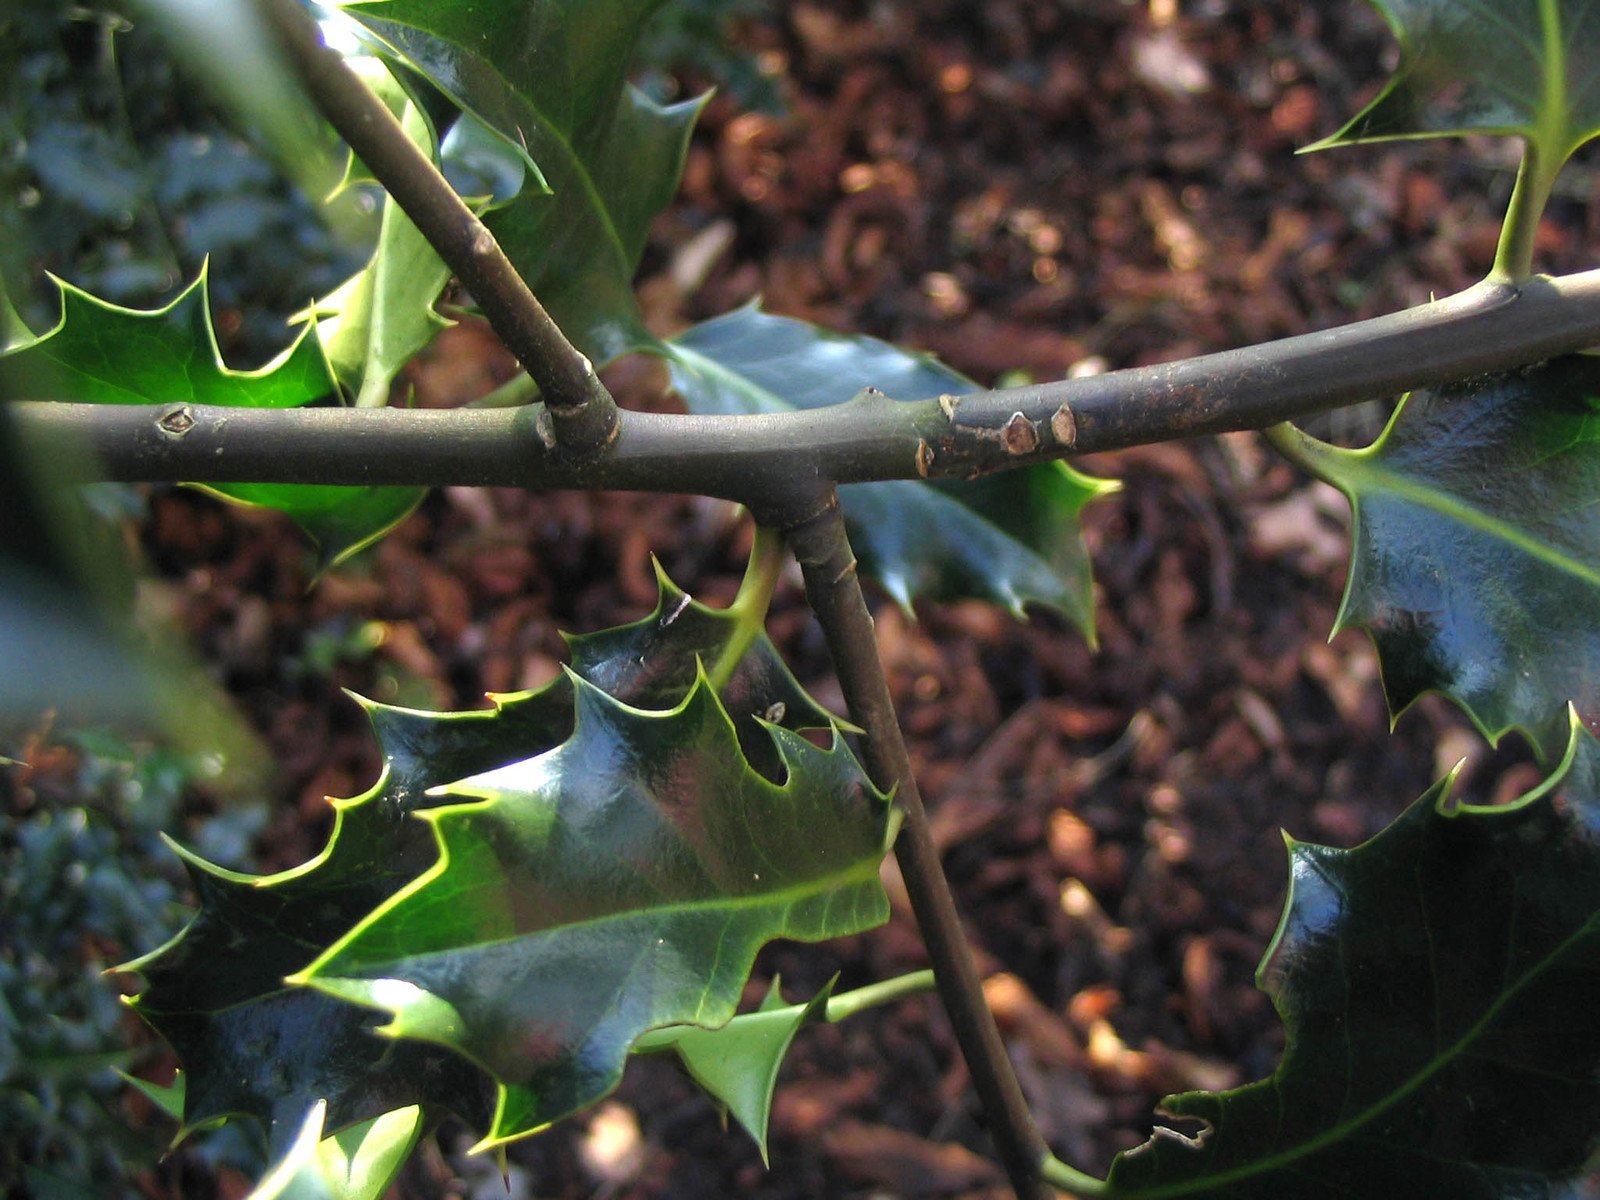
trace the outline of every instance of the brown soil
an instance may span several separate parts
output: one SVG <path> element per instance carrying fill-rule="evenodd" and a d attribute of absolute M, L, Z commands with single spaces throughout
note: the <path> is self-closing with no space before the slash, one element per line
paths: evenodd
<path fill-rule="evenodd" d="M 1178 357 L 1329 326 L 1463 288 L 1488 268 L 1508 183 L 1506 146 L 1423 144 L 1292 157 L 1373 95 L 1393 50 L 1380 20 L 1360 4 L 1008 0 L 899 4 L 806 0 L 740 35 L 781 79 L 789 112 L 773 118 L 713 99 L 694 143 L 681 202 L 657 222 L 642 286 L 651 321 L 665 332 L 763 295 L 768 309 L 931 349 L 984 383 L 1015 370 L 1041 378 Z M 1327 642 L 1344 574 L 1344 502 L 1283 464 L 1253 434 L 1107 455 L 1082 465 L 1125 484 L 1088 515 L 1099 589 L 1099 650 L 1046 614 L 1023 626 L 979 605 L 877 610 L 882 650 L 954 885 L 991 979 L 992 998 L 1044 1131 L 1061 1156 L 1093 1170 L 1144 1138 L 1162 1093 L 1242 1082 L 1272 1069 L 1282 1033 L 1252 974 L 1277 922 L 1286 874 L 1280 832 L 1347 846 L 1380 828 L 1456 757 L 1469 756 L 1468 786 L 1486 795 L 1527 778 L 1518 749 L 1488 752 L 1443 704 L 1423 703 L 1391 737 L 1371 646 L 1354 632 Z M 654 602 L 649 555 L 702 600 L 725 601 L 735 588 L 749 534 L 723 506 L 699 500 L 452 490 L 437 494 L 371 555 L 308 588 L 310 557 L 294 533 L 272 517 L 228 510 L 190 491 L 157 495 L 143 538 L 192 636 L 274 748 L 284 787 L 262 848 L 267 869 L 303 862 L 327 833 L 325 797 L 363 791 L 378 767 L 363 717 L 339 689 L 443 707 L 546 681 L 564 656 L 557 629 L 588 630 L 639 616 Z M 921 999 L 799 1037 L 773 1115 L 770 1167 L 685 1079 L 663 1064 L 640 1063 L 607 1107 L 513 1149 L 513 1186 L 521 1195 L 642 1199 L 1002 1196 L 946 1022 Z M 839 973 L 846 988 L 924 965 L 914 926 L 900 904 L 886 929 L 820 947 L 772 946 L 760 963 L 799 998 Z M 455 404 L 487 389 L 508 367 L 480 329 L 462 325 L 414 371 L 424 403 Z M 837 703 L 820 638 L 791 580 L 779 593 L 770 628 L 808 687 Z M 401 1195 L 436 1197 L 469 1166 L 447 1146 L 408 1168 Z M 1587 232 L 1571 199 L 1558 202 L 1541 247 L 1549 267 L 1563 268 Z M 308 652 L 367 622 L 381 623 L 378 649 L 305 671 Z M 615 381 L 629 403 L 647 403 L 654 373 L 624 366 Z M 1374 418 L 1357 414 L 1318 431 L 1365 438 Z"/>

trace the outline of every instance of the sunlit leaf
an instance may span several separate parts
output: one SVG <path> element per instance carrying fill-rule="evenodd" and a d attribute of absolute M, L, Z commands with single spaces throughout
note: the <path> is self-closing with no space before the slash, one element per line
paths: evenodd
<path fill-rule="evenodd" d="M 487 1145 L 519 1138 L 600 1098 L 616 1084 L 633 1041 L 646 1030 L 666 1024 L 721 1025 L 732 1016 L 757 949 L 775 937 L 815 940 L 861 931 L 889 915 L 877 870 L 891 834 L 890 810 L 837 737 L 826 751 L 777 726 L 770 730 L 786 776 L 780 784 L 754 770 L 741 754 L 732 721 L 703 678 L 678 708 L 663 712 L 629 708 L 575 676 L 576 720 L 573 735 L 554 749 L 439 789 L 453 802 L 422 814 L 438 835 L 440 860 L 310 967 L 303 978 L 331 994 L 387 1010 L 393 1035 L 452 1046 L 492 1073 L 500 1090 Z"/>
<path fill-rule="evenodd" d="M 424 74 L 465 109 L 525 148 L 552 190 L 546 195 L 527 188 L 515 200 L 486 214 L 486 221 L 511 259 L 568 336 L 594 361 L 605 362 L 647 341 L 631 286 L 650 220 L 674 195 L 699 100 L 662 107 L 627 82 L 627 67 L 641 27 L 663 0 L 383 0 L 349 5 L 348 10 L 405 62 Z"/>
<path fill-rule="evenodd" d="M 167 306 L 142 312 L 107 303 L 61 281 L 62 318 L 53 330 L 0 358 L 11 393 L 29 398 L 107 404 L 199 404 L 262 408 L 290 408 L 335 397 L 338 389 L 315 339 L 304 333 L 272 362 L 252 372 L 232 370 L 223 363 L 215 340 L 204 273 Z M 308 485 L 223 484 L 207 486 L 222 496 L 286 512 L 316 539 L 327 564 L 382 534 L 415 506 L 421 489 L 386 487 L 320 487 Z"/>
<path fill-rule="evenodd" d="M 852 544 L 863 565 L 905 607 L 918 597 L 933 599 L 979 598 L 1000 603 L 1018 615 L 1030 603 L 1060 611 L 1089 637 L 1093 631 L 1091 566 L 1077 521 L 1084 506 L 1117 485 L 1085 476 L 1060 463 L 1050 463 L 972 481 L 893 481 L 848 485 L 838 489 Z M 768 315 L 751 306 L 702 324 L 657 347 L 668 359 L 674 386 L 693 412 L 728 414 L 781 411 L 842 403 L 868 385 L 904 401 L 975 391 L 975 384 L 926 355 L 910 352 L 869 337 L 836 334 L 796 320 Z"/>
<path fill-rule="evenodd" d="M 803 1025 L 826 1019 L 827 1004 L 833 990 L 833 980 L 806 1003 L 788 1005 L 783 1002 L 779 981 L 775 979 L 757 1011 L 739 1015 L 717 1030 L 679 1025 L 651 1032 L 634 1049 L 675 1053 L 687 1071 L 755 1140 L 765 1161 L 767 1154 L 767 1131 L 778 1074 L 792 1041 Z"/>
<path fill-rule="evenodd" d="M 389 1112 L 329 1136 L 324 1136 L 326 1105 L 321 1102 L 312 1108 L 285 1155 L 273 1165 L 245 1200 L 381 1200 L 422 1133 L 422 1110 L 414 1106 Z"/>
<path fill-rule="evenodd" d="M 367 704 L 384 758 L 384 775 L 364 796 L 335 803 L 335 829 L 325 850 L 308 864 L 273 876 L 228 873 L 186 854 L 201 908 L 187 928 L 165 947 L 129 966 L 147 979 L 133 1006 L 177 1049 L 188 1079 L 183 1122 L 187 1130 L 231 1114 L 248 1114 L 270 1128 L 279 1150 L 298 1132 L 311 1105 L 326 1100 L 331 1129 L 414 1103 L 442 1104 L 482 1129 L 489 1120 L 487 1083 L 474 1068 L 446 1050 L 416 1042 L 391 1042 L 372 1035 L 378 1014 L 284 982 L 435 861 L 438 852 L 431 830 L 410 814 L 447 801 L 429 790 L 549 752 L 572 735 L 575 717 L 572 678 L 564 675 L 539 691 L 496 697 L 493 709 L 458 713 L 431 713 Z M 571 639 L 574 671 L 633 705 L 670 710 L 688 695 L 702 663 L 727 678 L 720 694 L 754 760 L 776 777 L 784 767 L 764 720 L 796 730 L 830 725 L 830 717 L 806 696 L 759 627 L 760 616 L 711 609 L 690 600 L 663 577 L 657 610 L 639 622 Z"/>
<path fill-rule="evenodd" d="M 392 198 L 385 196 L 376 247 L 368 265 L 311 308 L 317 318 L 316 331 L 336 378 L 363 408 L 387 404 L 392 383 L 401 368 L 422 350 L 447 323 L 434 309 L 435 302 L 449 280 L 450 270 Z M 392 75 L 373 60 L 367 60 L 367 83 L 391 107 L 408 136 L 433 158 L 438 157 L 432 125 Z M 345 179 L 348 183 L 365 177 L 364 169 L 353 157 Z"/>
<path fill-rule="evenodd" d="M 1350 851 L 1290 842 L 1290 893 L 1279 931 L 1257 977 L 1285 1021 L 1287 1048 L 1272 1077 L 1226 1093 L 1189 1093 L 1164 1100 L 1164 1113 L 1206 1123 L 1198 1140 L 1163 1135 L 1115 1160 L 1106 1196 L 1118 1200 L 1195 1197 L 1235 1200 L 1346 1200 L 1350 1197 L 1449 1197 L 1453 1200 L 1574 1199 L 1590 1194 L 1587 1171 L 1600 1145 L 1600 756 L 1600 745 L 1574 725 L 1569 755 L 1549 783 L 1510 806 L 1490 808 L 1452 805 L 1447 781 L 1434 787 L 1376 838 Z"/>

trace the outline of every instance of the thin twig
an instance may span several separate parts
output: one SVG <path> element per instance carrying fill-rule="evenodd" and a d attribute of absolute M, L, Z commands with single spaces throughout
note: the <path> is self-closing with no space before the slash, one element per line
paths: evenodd
<path fill-rule="evenodd" d="M 596 456 L 615 440 L 619 423 L 618 408 L 588 359 L 569 342 L 504 254 L 491 232 L 470 210 L 426 155 L 410 140 L 384 103 L 360 80 L 339 54 L 325 45 L 314 21 L 296 0 L 256 0 L 270 28 L 274 30 L 312 101 L 391 196 L 477 301 L 489 323 L 539 387 L 551 418 L 551 436 L 560 454 L 580 459 Z"/>
<path fill-rule="evenodd" d="M 863 747 L 866 769 L 880 789 L 891 789 L 905 817 L 894 850 L 934 970 L 937 987 L 985 1114 L 998 1157 L 1021 1200 L 1043 1200 L 1053 1194 L 1041 1180 L 1040 1168 L 1050 1154 L 1033 1120 L 989 1008 L 930 830 L 878 653 L 872 621 L 863 596 L 836 498 L 829 490 L 819 511 L 790 528 L 787 536 L 803 571 L 808 599 L 822 627 L 850 715 L 864 729 Z"/>

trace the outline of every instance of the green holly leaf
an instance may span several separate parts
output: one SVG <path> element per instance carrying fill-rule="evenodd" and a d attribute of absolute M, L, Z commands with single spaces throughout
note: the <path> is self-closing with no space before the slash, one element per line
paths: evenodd
<path fill-rule="evenodd" d="M 0 277 L 0 352 L 4 352 L 32 341 L 34 336 L 12 303 L 3 277 Z"/>
<path fill-rule="evenodd" d="M 1085 505 L 1118 485 L 1084 476 L 1061 463 L 1049 463 L 973 481 L 894 481 L 847 485 L 838 489 L 852 544 L 864 567 L 908 610 L 916 597 L 935 599 L 977 598 L 999 603 L 1019 616 L 1030 602 L 1058 610 L 1093 639 L 1091 565 L 1077 522 Z M 695 327 L 655 348 L 667 358 L 674 386 L 693 412 L 720 414 L 773 412 L 843 403 L 868 384 L 905 401 L 975 391 L 976 384 L 926 355 L 909 352 L 870 337 L 839 335 L 800 321 L 766 314 L 750 306 Z"/>
<path fill-rule="evenodd" d="M 143 973 L 147 984 L 132 1006 L 173 1045 L 185 1067 L 184 1132 L 234 1114 L 247 1114 L 269 1128 L 273 1145 L 283 1152 L 314 1104 L 327 1100 L 329 1126 L 336 1129 L 414 1103 L 442 1104 L 482 1129 L 490 1119 L 488 1084 L 476 1069 L 446 1050 L 413 1041 L 396 1043 L 373 1036 L 374 1012 L 284 982 L 436 861 L 434 834 L 410 814 L 447 801 L 430 790 L 551 751 L 572 736 L 576 694 L 565 674 L 541 690 L 496 698 L 493 710 L 435 714 L 365 702 L 386 766 L 374 788 L 354 799 L 334 800 L 335 826 L 328 844 L 316 860 L 277 875 L 251 876 L 222 870 L 184 852 L 201 906 L 193 921 L 170 943 L 126 968 Z M 571 639 L 574 671 L 632 705 L 670 710 L 694 688 L 700 663 L 726 680 L 720 691 L 742 741 L 765 750 L 750 757 L 778 777 L 784 765 L 764 720 L 795 730 L 828 726 L 831 718 L 804 693 L 760 628 L 761 614 L 741 607 L 715 611 L 693 601 L 662 576 L 656 612 L 633 624 Z"/>
<path fill-rule="evenodd" d="M 779 981 L 776 977 L 757 1011 L 736 1016 L 721 1028 L 707 1029 L 694 1026 L 674 1026 L 650 1032 L 635 1045 L 635 1052 L 674 1052 L 690 1075 L 750 1133 L 767 1161 L 767 1133 L 772 1101 L 781 1065 L 796 1034 L 803 1025 L 827 1020 L 827 1007 L 836 978 L 805 1003 L 788 1005 L 782 999 Z"/>
<path fill-rule="evenodd" d="M 1353 510 L 1351 571 L 1335 628 L 1364 627 L 1378 648 L 1391 709 L 1398 715 L 1423 692 L 1439 690 L 1460 704 L 1492 742 L 1512 728 L 1523 730 L 1549 762 L 1558 758 L 1566 742 L 1566 705 L 1572 700 L 1586 718 L 1600 717 L 1600 528 L 1592 518 L 1600 496 L 1600 360 L 1581 356 L 1412 395 L 1402 403 L 1375 444 L 1361 451 L 1335 448 L 1295 432 L 1283 433 L 1283 448 L 1306 467 L 1346 493 Z"/>
<path fill-rule="evenodd" d="M 1379 96 L 1342 129 L 1313 148 L 1358 142 L 1476 133 L 1522 135 L 1551 175 L 1576 148 L 1600 132 L 1600 9 L 1584 0 L 1372 0 L 1401 42 L 1400 64 Z"/>
<path fill-rule="evenodd" d="M 176 1122 L 182 1122 L 186 1087 L 186 1082 L 182 1072 L 178 1071 L 169 1085 L 163 1085 L 119 1072 L 125 1081 L 148 1099 L 159 1109 Z"/>
<path fill-rule="evenodd" d="M 384 197 L 377 244 L 368 265 L 307 311 L 317 318 L 316 330 L 335 376 L 360 407 L 386 406 L 396 374 L 449 323 L 434 307 L 452 273 L 391 196 Z M 521 157 L 508 151 L 503 139 L 469 114 L 460 115 L 440 146 L 428 114 L 411 97 L 405 87 L 378 59 L 358 55 L 350 61 L 399 121 L 408 136 L 462 188 L 476 212 L 514 197 L 531 178 Z M 351 154 L 342 187 L 374 181 L 363 164 Z M 543 186 L 535 173 L 532 183 Z"/>
<path fill-rule="evenodd" d="M 259 370 L 235 371 L 224 365 L 216 343 L 203 273 L 169 305 L 149 311 L 132 310 L 103 301 L 59 280 L 63 317 L 52 331 L 1 357 L 10 389 L 17 395 L 89 403 L 124 404 L 199 404 L 262 408 L 296 407 L 337 395 L 337 387 L 315 339 L 303 333 L 282 354 Z M 414 507 L 423 492 L 415 488 L 250 484 L 206 485 L 227 499 L 274 508 L 296 520 L 318 543 L 326 566 L 382 535 Z"/>
<path fill-rule="evenodd" d="M 577 716 L 573 736 L 552 750 L 439 789 L 456 802 L 421 814 L 438 836 L 440 859 L 298 977 L 341 998 L 390 1012 L 386 1033 L 456 1048 L 495 1076 L 500 1095 L 485 1146 L 513 1141 L 595 1101 L 616 1085 L 632 1042 L 648 1029 L 669 1024 L 721 1025 L 731 1018 L 758 947 L 776 937 L 817 940 L 858 932 L 888 919 L 888 907 L 877 873 L 893 829 L 887 799 L 876 792 L 837 735 L 826 750 L 774 725 L 770 731 L 786 775 L 782 784 L 767 779 L 744 760 L 731 719 L 703 676 L 678 708 L 663 712 L 630 708 L 573 675 Z"/>
<path fill-rule="evenodd" d="M 274 1155 L 285 1155 L 313 1105 L 326 1104 L 329 1126 L 339 1129 L 412 1104 L 442 1104 L 472 1123 L 487 1119 L 488 1083 L 470 1063 L 437 1046 L 391 1042 L 373 1035 L 373 1014 L 282 982 L 429 863 L 430 856 L 423 831 L 412 829 L 381 784 L 356 801 L 338 801 L 335 833 L 321 856 L 300 869 L 274 876 L 249 876 L 223 870 L 181 850 L 201 909 L 188 926 L 168 944 L 122 968 L 143 974 L 147 986 L 130 1004 L 178 1052 L 186 1081 L 181 1136 L 226 1118 L 247 1115 L 267 1129 Z"/>
<path fill-rule="evenodd" d="M 765 727 L 772 724 L 796 731 L 852 726 L 824 710 L 799 684 L 770 640 L 735 610 L 715 610 L 693 600 L 674 585 L 656 563 L 658 601 L 654 611 L 640 621 L 609 630 L 567 638 L 574 672 L 614 698 L 641 708 L 671 708 L 690 693 L 701 665 L 720 682 L 716 692 L 734 723 L 742 752 L 759 771 L 774 779 L 781 773 L 775 746 Z M 728 672 L 730 659 L 738 665 Z"/>
<path fill-rule="evenodd" d="M 651 218 L 669 202 L 677 187 L 688 138 L 702 101 L 660 106 L 626 81 L 627 66 L 642 26 L 663 0 L 381 0 L 351 5 L 348 11 L 380 39 L 397 58 L 427 77 L 456 103 L 525 149 L 551 188 L 550 194 L 527 193 L 485 215 L 486 222 L 524 278 L 576 346 L 597 362 L 609 361 L 647 341 L 631 285 Z"/>
<path fill-rule="evenodd" d="M 452 273 L 391 196 L 384 197 L 377 244 L 367 266 L 313 306 L 317 333 L 335 376 L 361 408 L 386 406 L 394 376 L 448 324 L 433 308 Z M 367 82 L 394 112 L 408 136 L 433 159 L 438 157 L 433 128 L 425 113 L 410 100 L 401 84 L 376 60 L 357 58 L 366 64 Z M 346 170 L 346 185 L 369 178 L 353 155 Z"/>
<path fill-rule="evenodd" d="M 422 1128 L 422 1110 L 415 1106 L 388 1112 L 324 1138 L 326 1105 L 320 1102 L 308 1113 L 293 1143 L 248 1195 L 245 1200 L 381 1200 L 419 1139 Z"/>
<path fill-rule="evenodd" d="M 1272 1077 L 1225 1093 L 1189 1093 L 1164 1100 L 1163 1112 L 1205 1122 L 1199 1139 L 1163 1135 L 1115 1160 L 1104 1195 L 1116 1199 L 1202 1197 L 1232 1200 L 1342 1200 L 1347 1197 L 1554 1198 L 1586 1195 L 1600 1112 L 1600 826 L 1600 745 L 1573 722 L 1573 740 L 1561 766 L 1541 787 L 1510 806 L 1476 807 L 1451 803 L 1449 779 L 1434 787 L 1375 839 L 1350 851 L 1290 842 L 1290 892 L 1278 933 L 1257 975 L 1284 1020 L 1288 1046 Z"/>

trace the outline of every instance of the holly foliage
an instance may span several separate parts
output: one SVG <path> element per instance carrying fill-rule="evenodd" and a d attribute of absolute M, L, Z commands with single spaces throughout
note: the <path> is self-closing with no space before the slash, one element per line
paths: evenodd
<path fill-rule="evenodd" d="M 452 714 L 365 703 L 385 766 L 367 793 L 334 801 L 333 835 L 313 860 L 277 875 L 244 875 L 181 849 L 199 911 L 167 944 L 126 966 L 143 980 L 132 1006 L 182 1058 L 182 1086 L 150 1093 L 180 1113 L 181 1134 L 242 1117 L 265 1129 L 271 1160 L 254 1196 L 379 1197 L 426 1128 L 451 1113 L 490 1148 L 528 1136 L 606 1096 L 634 1053 L 670 1053 L 763 1147 L 779 1065 L 804 1026 L 888 997 L 868 989 L 785 1005 L 775 983 L 754 1011 L 738 1012 L 759 947 L 778 937 L 812 942 L 864 931 L 889 917 L 878 868 L 900 825 L 892 794 L 869 781 L 840 722 L 804 693 L 763 631 L 781 546 L 763 530 L 740 596 L 724 611 L 701 606 L 663 577 L 657 609 L 639 622 L 570 640 L 570 667 L 544 687 Z M 1582 725 L 1600 718 L 1600 549 L 1591 515 L 1600 496 L 1600 379 L 1593 359 L 1575 356 L 1410 394 L 1371 447 L 1344 450 L 1281 425 L 1269 437 L 1291 460 L 1345 491 L 1354 513 L 1350 580 L 1337 625 L 1365 628 L 1377 644 L 1394 713 L 1430 690 L 1451 698 L 1492 741 L 1517 730 L 1553 769 L 1527 796 L 1494 809 L 1457 803 L 1441 781 L 1370 843 L 1348 850 L 1290 842 L 1291 893 L 1258 979 L 1283 1016 L 1288 1046 L 1272 1076 L 1229 1092 L 1172 1096 L 1165 1110 L 1203 1126 L 1196 1138 L 1164 1130 L 1096 1181 L 1050 1160 L 1045 1171 L 1078 1193 L 1127 1198 L 1403 1195 L 1552 1197 L 1585 1195 L 1600 1134 L 1599 747 Z M 648 329 L 632 287 L 651 221 L 675 194 L 701 97 L 664 106 L 629 81 L 631 55 L 665 0 L 353 0 L 344 7 L 361 34 L 349 55 L 418 148 L 455 184 L 576 347 L 600 366 L 635 351 L 658 356 L 692 412 L 732 415 L 889 403 L 871 390 L 954 405 L 976 385 L 924 354 L 745 307 L 666 338 Z M 364 268 L 307 306 L 281 354 L 256 371 L 231 369 L 218 351 L 203 272 L 165 306 L 133 310 L 61 283 L 59 322 L 35 336 L 0 289 L 0 379 L 7 397 L 161 407 L 162 429 L 181 435 L 189 404 L 265 408 L 404 402 L 403 372 L 453 314 L 470 309 L 427 237 L 385 196 Z M 1494 279 L 1525 284 L 1540 206 L 1567 157 L 1600 130 L 1600 9 L 1584 0 L 1373 0 L 1400 42 L 1394 79 L 1325 146 L 1471 132 L 1520 136 L 1527 148 Z M 878 480 L 843 488 L 840 502 L 865 569 L 901 606 L 958 598 L 1055 610 L 1093 641 L 1093 581 L 1078 517 L 1113 486 L 1054 461 L 971 481 Z M 285 512 L 316 538 L 326 564 L 380 537 L 420 501 L 421 489 L 265 483 L 216 484 L 223 497 Z M 64 640 L 55 608 L 6 579 L 0 600 Z M 364 164 L 351 160 L 341 190 L 374 187 Z"/>

